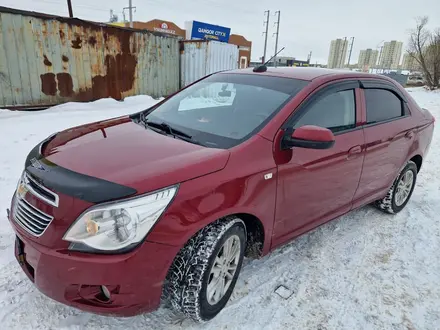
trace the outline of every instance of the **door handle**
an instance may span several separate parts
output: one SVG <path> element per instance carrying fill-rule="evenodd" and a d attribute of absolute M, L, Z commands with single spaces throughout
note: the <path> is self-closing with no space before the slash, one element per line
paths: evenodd
<path fill-rule="evenodd" d="M 414 132 L 411 130 L 409 131 L 405 134 L 405 138 L 410 139 L 412 139 L 414 136 Z"/>
<path fill-rule="evenodd" d="M 360 153 L 361 155 L 362 149 L 360 144 L 349 149 L 347 157 L 347 159 L 351 159 L 356 158 Z"/>

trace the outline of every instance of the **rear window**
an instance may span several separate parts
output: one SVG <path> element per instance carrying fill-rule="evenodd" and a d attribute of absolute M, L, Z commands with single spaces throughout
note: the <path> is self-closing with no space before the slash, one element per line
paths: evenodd
<path fill-rule="evenodd" d="M 390 91 L 382 89 L 364 89 L 365 94 L 367 110 L 367 123 L 375 123 L 392 119 L 400 117 L 403 115 L 403 106 L 402 102 L 400 98 Z"/>
<path fill-rule="evenodd" d="M 254 134 L 264 126 L 288 101 L 307 85 L 308 81 L 251 74 L 233 74 L 223 73 L 211 76 L 193 85 L 177 94 L 148 114 L 147 120 L 166 123 L 186 133 L 202 144 L 208 147 L 225 148 L 230 148 L 240 143 Z"/>

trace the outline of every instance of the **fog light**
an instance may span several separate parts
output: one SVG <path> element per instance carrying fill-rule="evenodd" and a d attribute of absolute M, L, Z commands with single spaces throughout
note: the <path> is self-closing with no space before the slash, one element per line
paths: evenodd
<path fill-rule="evenodd" d="M 107 301 L 109 301 L 111 297 L 111 294 L 109 290 L 106 286 L 102 285 L 101 287 L 101 291 L 104 296 L 105 297 Z"/>

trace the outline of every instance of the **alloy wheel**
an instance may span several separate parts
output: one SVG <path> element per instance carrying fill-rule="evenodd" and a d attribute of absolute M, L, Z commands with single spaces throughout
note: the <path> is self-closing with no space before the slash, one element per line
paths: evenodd
<path fill-rule="evenodd" d="M 414 175 L 412 171 L 408 170 L 400 179 L 397 185 L 396 189 L 395 198 L 395 202 L 396 206 L 400 206 L 403 205 L 408 198 L 411 192 L 414 182 Z"/>
<path fill-rule="evenodd" d="M 226 240 L 217 255 L 211 269 L 206 293 L 207 295 L 207 300 L 210 305 L 215 305 L 223 298 L 232 282 L 239 263 L 240 258 L 241 246 L 239 237 L 237 235 L 233 235 Z"/>

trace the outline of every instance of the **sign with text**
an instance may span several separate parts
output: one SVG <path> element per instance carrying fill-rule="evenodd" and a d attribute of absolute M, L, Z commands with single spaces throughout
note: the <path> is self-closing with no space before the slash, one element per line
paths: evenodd
<path fill-rule="evenodd" d="M 176 31 L 171 29 L 169 29 L 169 27 L 167 23 L 164 22 L 160 24 L 160 27 L 154 27 L 154 30 L 159 32 L 171 34 L 176 34 Z"/>
<path fill-rule="evenodd" d="M 195 39 L 214 40 L 227 43 L 229 41 L 230 33 L 230 28 L 224 27 L 196 21 L 192 21 L 191 39 Z"/>

